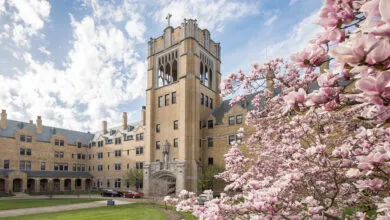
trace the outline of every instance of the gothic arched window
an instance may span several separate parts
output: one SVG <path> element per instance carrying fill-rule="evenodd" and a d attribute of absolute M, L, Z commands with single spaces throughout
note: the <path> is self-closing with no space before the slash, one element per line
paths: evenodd
<path fill-rule="evenodd" d="M 172 81 L 171 68 L 169 62 L 166 66 L 165 71 L 165 78 L 164 85 L 171 83 Z"/>
<path fill-rule="evenodd" d="M 177 62 L 178 61 L 174 60 L 172 66 L 172 74 L 173 82 L 177 81 L 178 70 L 177 69 Z"/>
<path fill-rule="evenodd" d="M 204 63 L 200 62 L 200 81 L 203 85 L 204 77 L 204 73 L 203 64 Z"/>
<path fill-rule="evenodd" d="M 158 85 L 159 87 L 164 85 L 164 70 L 163 66 L 160 66 L 158 73 Z"/>

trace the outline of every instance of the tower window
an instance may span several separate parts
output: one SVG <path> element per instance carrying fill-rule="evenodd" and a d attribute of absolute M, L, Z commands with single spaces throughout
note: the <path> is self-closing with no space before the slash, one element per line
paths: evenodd
<path fill-rule="evenodd" d="M 208 127 L 209 129 L 213 128 L 213 120 L 208 120 Z"/>
<path fill-rule="evenodd" d="M 213 109 L 213 100 L 214 99 L 210 98 L 210 108 Z"/>
<path fill-rule="evenodd" d="M 208 137 L 207 141 L 208 143 L 208 147 L 213 147 L 213 137 Z"/>
<path fill-rule="evenodd" d="M 200 96 L 200 101 L 201 105 L 204 105 L 204 95 L 202 92 Z"/>
<path fill-rule="evenodd" d="M 167 94 L 165 96 L 165 106 L 168 106 L 170 101 L 169 98 L 169 96 L 171 95 Z"/>
<path fill-rule="evenodd" d="M 158 99 L 158 106 L 159 108 L 162 107 L 162 96 L 159 96 Z"/>
<path fill-rule="evenodd" d="M 174 123 L 174 128 L 175 130 L 178 129 L 178 120 L 175 120 Z"/>
<path fill-rule="evenodd" d="M 209 98 L 206 94 L 205 105 L 207 108 L 209 104 Z"/>
<path fill-rule="evenodd" d="M 178 140 L 178 138 L 174 138 L 174 147 L 177 148 L 179 143 Z"/>
<path fill-rule="evenodd" d="M 156 133 L 160 133 L 160 124 L 156 124 Z"/>
<path fill-rule="evenodd" d="M 172 104 L 176 104 L 176 92 L 172 92 Z"/>
<path fill-rule="evenodd" d="M 160 141 L 156 141 L 156 149 L 160 149 Z"/>

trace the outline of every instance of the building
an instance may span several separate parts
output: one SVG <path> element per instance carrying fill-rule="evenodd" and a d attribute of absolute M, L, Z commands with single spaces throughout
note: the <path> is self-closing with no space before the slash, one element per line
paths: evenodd
<path fill-rule="evenodd" d="M 223 167 L 225 154 L 233 141 L 237 140 L 236 133 L 238 128 L 243 126 L 247 109 L 246 105 L 229 106 L 229 100 L 222 101 L 218 86 L 221 80 L 220 65 L 221 49 L 220 44 L 212 41 L 208 29 L 199 29 L 196 20 L 188 19 L 176 28 L 169 26 L 164 29 L 163 35 L 148 42 L 148 60 L 146 99 L 146 107 L 142 107 L 142 119 L 136 123 L 127 123 L 127 114 L 123 113 L 121 126 L 107 128 L 107 122 L 103 120 L 101 130 L 94 133 L 88 133 L 44 126 L 42 122 L 42 117 L 38 116 L 35 124 L 31 121 L 27 123 L 7 119 L 7 112 L 2 109 L 0 127 L 0 192 L 13 192 L 28 191 L 32 192 L 47 191 L 85 190 L 93 188 L 108 188 L 127 189 L 126 172 L 131 168 L 143 169 L 143 192 L 151 195 L 155 183 L 167 182 L 167 193 L 176 193 L 183 189 L 196 191 L 198 175 L 204 166 L 215 165 Z"/>

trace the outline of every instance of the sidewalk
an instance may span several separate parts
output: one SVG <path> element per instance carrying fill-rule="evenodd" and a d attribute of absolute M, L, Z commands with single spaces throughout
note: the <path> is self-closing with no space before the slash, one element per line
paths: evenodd
<path fill-rule="evenodd" d="M 97 202 L 84 203 L 69 205 L 64 205 L 45 207 L 18 209 L 0 211 L 0 218 L 3 217 L 19 216 L 24 215 L 43 213 L 54 212 L 73 210 L 80 209 L 99 207 L 105 206 L 107 205 L 107 201 L 95 201 Z M 113 200 L 115 201 L 115 205 L 121 205 L 133 203 L 121 200 Z M 63 197 L 55 196 L 55 198 L 63 198 Z M 31 195 L 29 198 L 32 199 Z M 71 198 L 69 197 L 64 197 L 66 198 Z"/>

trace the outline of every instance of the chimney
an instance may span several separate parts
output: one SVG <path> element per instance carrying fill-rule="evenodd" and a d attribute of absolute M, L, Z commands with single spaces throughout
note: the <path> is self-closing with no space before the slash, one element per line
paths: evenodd
<path fill-rule="evenodd" d="M 125 112 L 123 112 L 122 119 L 122 126 L 124 130 L 127 129 L 127 113 Z"/>
<path fill-rule="evenodd" d="M 108 132 L 107 129 L 107 121 L 103 120 L 105 121 L 102 121 L 102 130 L 103 134 L 106 134 Z"/>
<path fill-rule="evenodd" d="M 29 120 L 29 124 L 33 124 L 33 120 Z"/>
<path fill-rule="evenodd" d="M 41 116 L 37 116 L 36 125 L 36 132 L 37 134 L 41 134 L 43 129 L 42 126 L 42 121 Z"/>
<path fill-rule="evenodd" d="M 270 94 L 272 98 L 275 94 L 274 86 L 274 82 L 273 80 L 275 76 L 273 70 L 272 72 L 271 70 L 266 73 L 266 88 Z"/>
<path fill-rule="evenodd" d="M 1 113 L 0 128 L 5 129 L 7 128 L 7 115 L 6 110 L 3 109 Z"/>
<path fill-rule="evenodd" d="M 142 106 L 142 125 L 145 126 L 146 124 L 146 106 Z"/>

